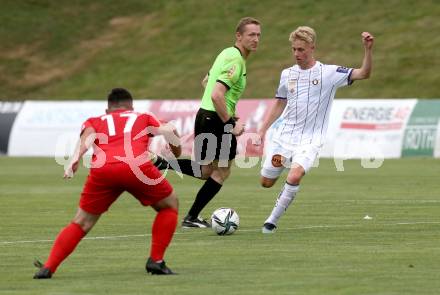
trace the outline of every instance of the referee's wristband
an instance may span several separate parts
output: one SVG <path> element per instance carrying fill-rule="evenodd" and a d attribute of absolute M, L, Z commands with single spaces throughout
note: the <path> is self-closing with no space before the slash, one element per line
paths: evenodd
<path fill-rule="evenodd" d="M 225 125 L 230 124 L 234 127 L 235 127 L 236 123 L 234 119 L 232 118 L 234 117 L 230 117 L 225 123 Z"/>

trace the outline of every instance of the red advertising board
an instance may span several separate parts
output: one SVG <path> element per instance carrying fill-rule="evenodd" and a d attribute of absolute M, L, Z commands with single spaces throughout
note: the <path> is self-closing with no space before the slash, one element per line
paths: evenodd
<path fill-rule="evenodd" d="M 149 110 L 157 116 L 161 120 L 171 122 L 176 128 L 181 136 L 183 150 L 182 153 L 185 156 L 191 156 L 194 137 L 194 123 L 195 117 L 200 105 L 200 100 L 181 100 L 157 101 L 150 102 Z M 262 99 L 247 99 L 241 100 L 237 106 L 237 110 L 236 115 L 241 121 L 245 123 L 245 133 L 238 138 L 238 153 L 242 155 L 251 156 L 260 156 L 263 149 L 255 147 L 251 144 L 251 140 L 268 112 L 274 100 Z M 152 151 L 159 153 L 165 153 L 166 148 L 164 140 L 158 138 L 153 141 L 150 147 Z"/>

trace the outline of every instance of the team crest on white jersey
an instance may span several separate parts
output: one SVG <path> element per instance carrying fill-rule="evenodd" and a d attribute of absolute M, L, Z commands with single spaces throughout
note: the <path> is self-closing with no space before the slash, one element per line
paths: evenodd
<path fill-rule="evenodd" d="M 288 89 L 290 93 L 294 93 L 295 91 L 295 89 L 297 84 L 297 80 L 290 79 L 289 81 L 288 79 Z"/>

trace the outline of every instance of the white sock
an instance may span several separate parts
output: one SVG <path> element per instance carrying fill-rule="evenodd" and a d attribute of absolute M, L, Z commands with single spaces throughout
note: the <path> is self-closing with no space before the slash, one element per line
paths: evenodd
<path fill-rule="evenodd" d="M 299 185 L 293 185 L 289 184 L 286 182 L 281 191 L 277 199 L 274 207 L 270 215 L 265 222 L 266 223 L 271 223 L 275 225 L 276 225 L 281 216 L 285 213 L 287 209 L 294 199 L 296 195 L 296 194 L 299 190 Z"/>

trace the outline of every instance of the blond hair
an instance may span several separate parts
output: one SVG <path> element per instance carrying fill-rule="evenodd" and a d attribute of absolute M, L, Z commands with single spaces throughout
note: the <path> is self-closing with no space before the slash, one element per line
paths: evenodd
<path fill-rule="evenodd" d="M 289 39 L 290 42 L 294 42 L 296 40 L 300 40 L 312 45 L 315 45 L 316 39 L 316 34 L 313 28 L 306 26 L 299 26 L 296 30 L 291 33 Z"/>
<path fill-rule="evenodd" d="M 245 17 L 241 19 L 240 19 L 239 23 L 238 23 L 236 28 L 236 32 L 238 32 L 242 35 L 245 30 L 245 26 L 249 24 L 261 25 L 259 21 L 257 19 L 250 17 Z"/>

